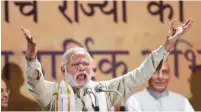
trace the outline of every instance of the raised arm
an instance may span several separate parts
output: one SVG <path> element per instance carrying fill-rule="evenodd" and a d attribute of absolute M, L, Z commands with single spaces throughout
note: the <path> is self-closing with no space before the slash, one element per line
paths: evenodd
<path fill-rule="evenodd" d="M 43 110 L 50 110 L 52 106 L 53 105 L 55 100 L 53 100 L 54 96 L 53 96 L 56 89 L 57 83 L 48 81 L 44 79 L 42 71 L 41 65 L 37 59 L 36 58 L 37 51 L 36 44 L 33 40 L 33 36 L 31 34 L 27 29 L 21 28 L 24 34 L 27 41 L 27 45 L 26 58 L 26 68 L 25 68 L 27 76 L 27 83 L 28 89 L 37 100 L 40 105 L 41 106 Z"/>
<path fill-rule="evenodd" d="M 174 27 L 176 23 L 176 20 L 173 20 L 173 21 L 168 32 L 167 37 L 165 44 L 161 46 L 156 50 L 151 53 L 141 64 L 138 68 L 135 69 L 120 77 L 113 79 L 109 81 L 103 82 L 103 83 L 107 89 L 117 90 L 118 91 L 124 96 L 127 98 L 134 93 L 137 88 L 142 84 L 148 81 L 151 77 L 162 60 L 168 56 L 169 52 L 174 45 L 177 40 L 186 32 L 189 30 L 193 22 L 192 18 L 191 20 L 190 18 L 186 23 L 177 28 Z M 118 102 L 119 102 L 120 99 L 118 95 L 116 94 L 111 93 L 107 93 L 108 98 L 111 104 L 113 105 Z"/>

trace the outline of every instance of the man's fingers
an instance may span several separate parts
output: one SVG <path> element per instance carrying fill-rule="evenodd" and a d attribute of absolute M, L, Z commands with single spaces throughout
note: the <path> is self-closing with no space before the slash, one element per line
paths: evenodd
<path fill-rule="evenodd" d="M 186 25 L 190 27 L 192 26 L 190 25 L 192 25 L 194 21 L 192 20 Z"/>
<path fill-rule="evenodd" d="M 32 38 L 31 34 L 29 30 L 25 29 L 25 32 L 29 38 L 30 40 Z"/>
<path fill-rule="evenodd" d="M 194 20 L 190 19 L 181 26 L 183 27 L 190 25 L 188 24 L 190 23 Z"/>
<path fill-rule="evenodd" d="M 24 33 L 24 28 L 22 27 L 21 28 L 21 29 Z"/>
<path fill-rule="evenodd" d="M 190 20 L 186 22 L 186 24 L 182 26 L 183 30 L 182 34 L 181 32 L 182 36 L 186 31 L 188 31 L 192 25 L 194 21 L 191 19 Z"/>
<path fill-rule="evenodd" d="M 30 48 L 32 53 L 36 52 L 35 51 L 36 43 L 34 43 Z"/>
<path fill-rule="evenodd" d="M 34 48 L 36 45 L 36 43 L 34 41 L 33 44 Z"/>
<path fill-rule="evenodd" d="M 37 44 L 36 43 L 32 41 L 28 41 L 28 46 L 32 46 Z"/>
<path fill-rule="evenodd" d="M 28 42 L 34 41 L 33 40 L 32 36 L 30 32 L 30 31 L 22 27 L 21 28 L 21 29 L 23 32 Z"/>
<path fill-rule="evenodd" d="M 186 28 L 188 29 L 192 26 L 193 22 L 194 21 L 191 21 L 187 24 Z"/>
<path fill-rule="evenodd" d="M 28 49 L 30 50 L 28 51 L 34 52 L 35 51 L 36 43 L 32 43 L 34 44 L 29 45 Z"/>
<path fill-rule="evenodd" d="M 192 20 L 188 22 L 189 23 L 184 26 L 181 27 L 185 30 L 190 28 L 194 21 Z"/>
<path fill-rule="evenodd" d="M 170 29 L 170 30 L 174 30 L 173 29 L 176 23 L 176 19 L 174 19 L 171 24 Z"/>
<path fill-rule="evenodd" d="M 181 33 L 183 34 L 187 31 L 189 30 L 192 25 L 194 21 L 192 19 L 186 26 L 182 27 L 184 31 Z"/>
<path fill-rule="evenodd" d="M 21 27 L 21 29 L 27 40 L 30 40 L 26 30 L 25 28 Z"/>
<path fill-rule="evenodd" d="M 172 32 L 172 36 L 175 35 L 177 29 L 173 27 Z"/>
<path fill-rule="evenodd" d="M 21 29 L 26 38 L 27 38 L 27 35 L 24 28 L 22 26 Z"/>
<path fill-rule="evenodd" d="M 184 24 L 187 25 L 192 21 L 192 18 L 191 18 Z"/>

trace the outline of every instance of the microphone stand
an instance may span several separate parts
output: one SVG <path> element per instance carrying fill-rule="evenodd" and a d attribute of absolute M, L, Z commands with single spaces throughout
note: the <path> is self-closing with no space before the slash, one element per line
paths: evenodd
<path fill-rule="evenodd" d="M 92 105 L 92 107 L 93 107 L 95 111 L 99 111 L 98 100 L 98 99 L 95 93 L 89 90 L 89 88 L 87 88 L 86 91 L 86 93 L 90 94 L 90 93 L 94 96 L 95 100 L 95 106 Z"/>
<path fill-rule="evenodd" d="M 95 91 L 98 92 L 113 92 L 117 93 L 120 97 L 121 102 L 120 111 L 125 111 L 124 101 L 123 98 L 122 94 L 118 91 L 114 90 L 107 90 L 103 89 L 103 86 L 101 85 L 99 85 L 95 87 Z"/>
<path fill-rule="evenodd" d="M 120 103 L 121 107 L 120 105 L 120 111 L 125 111 L 125 109 L 123 97 L 121 93 L 117 91 L 113 90 L 103 90 L 101 91 L 108 92 L 114 92 L 118 94 L 118 95 L 122 97 L 120 97 L 121 105 Z"/>

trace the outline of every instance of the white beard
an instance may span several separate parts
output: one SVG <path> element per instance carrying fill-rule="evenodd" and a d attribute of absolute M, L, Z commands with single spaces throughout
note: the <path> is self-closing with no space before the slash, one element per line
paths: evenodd
<path fill-rule="evenodd" d="M 81 72 L 77 72 L 74 76 L 69 73 L 65 70 L 65 76 L 67 76 L 67 80 L 70 86 L 71 85 L 73 87 L 77 88 L 81 88 L 85 86 L 86 84 L 87 86 L 87 84 L 91 79 L 91 75 L 85 72 L 84 73 L 86 74 L 86 78 L 87 80 L 83 83 L 85 84 L 81 84 L 77 83 L 76 78 L 80 73 Z"/>

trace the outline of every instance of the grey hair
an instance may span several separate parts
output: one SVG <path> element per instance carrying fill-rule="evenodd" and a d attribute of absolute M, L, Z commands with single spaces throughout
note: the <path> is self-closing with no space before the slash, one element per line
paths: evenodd
<path fill-rule="evenodd" d="M 74 52 L 82 51 L 83 52 L 89 56 L 90 60 L 91 63 L 91 57 L 87 50 L 81 47 L 74 47 L 72 48 L 71 48 L 65 51 L 65 52 L 62 57 L 61 62 L 61 67 L 63 67 L 67 62 L 68 61 L 66 57 L 70 54 Z"/>

